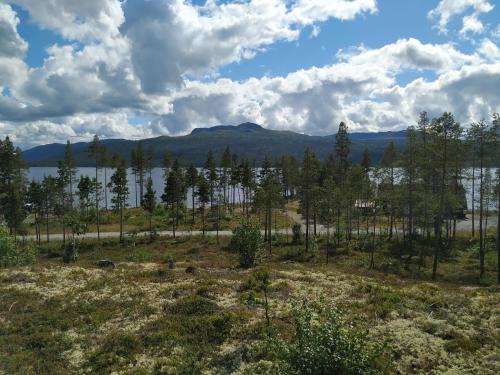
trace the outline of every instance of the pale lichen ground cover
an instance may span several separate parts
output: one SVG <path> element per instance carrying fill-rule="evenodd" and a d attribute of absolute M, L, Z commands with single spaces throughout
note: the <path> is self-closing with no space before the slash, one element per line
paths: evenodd
<path fill-rule="evenodd" d="M 135 263 L 123 261 L 115 270 L 103 270 L 88 264 L 70 266 L 54 263 L 28 268 L 0 270 L 0 294 L 3 298 L 0 316 L 0 373 L 96 373 L 95 365 L 106 348 L 106 337 L 117 332 L 123 335 L 126 349 L 120 350 L 114 347 L 112 374 L 182 373 L 179 369 L 189 356 L 190 346 L 179 336 L 177 343 L 168 336 L 168 342 L 156 341 L 152 337 L 166 325 L 177 323 L 165 321 L 165 311 L 182 298 L 200 294 L 217 305 L 217 314 L 227 312 L 232 314 L 231 332 L 221 341 L 208 342 L 213 348 L 203 359 L 202 374 L 256 374 L 256 368 L 273 369 L 272 364 L 246 353 L 255 349 L 259 342 L 259 328 L 264 316 L 262 306 L 249 302 L 242 286 L 252 275 L 253 271 L 236 269 L 202 262 L 203 256 L 196 262 L 178 262 L 172 271 L 162 262 Z M 368 330 L 370 339 L 384 346 L 390 374 L 500 374 L 500 294 L 496 288 L 469 287 L 401 280 L 395 277 L 370 277 L 345 273 L 332 266 L 269 262 L 265 265 L 272 277 L 272 291 L 270 297 L 272 323 L 282 328 L 289 324 L 290 301 L 298 299 L 322 300 L 340 307 L 355 324 Z M 195 265 L 195 273 L 185 273 L 187 264 Z M 260 361 L 257 367 L 251 361 Z M 227 256 L 221 251 L 219 257 Z"/>

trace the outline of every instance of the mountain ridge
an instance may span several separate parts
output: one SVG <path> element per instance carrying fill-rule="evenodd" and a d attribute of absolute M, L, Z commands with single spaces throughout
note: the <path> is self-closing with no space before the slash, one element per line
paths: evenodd
<path fill-rule="evenodd" d="M 131 151 L 136 147 L 138 142 L 142 142 L 145 150 L 151 149 L 153 154 L 153 165 L 160 166 L 163 155 L 167 150 L 184 165 L 191 162 L 197 166 L 202 166 L 209 150 L 213 151 L 215 155 L 219 160 L 226 146 L 239 156 L 247 158 L 258 164 L 266 156 L 275 159 L 284 155 L 290 155 L 301 158 L 306 147 L 310 148 L 322 159 L 334 151 L 335 134 L 322 136 L 302 134 L 287 130 L 276 130 L 266 129 L 257 124 L 247 122 L 235 126 L 231 125 L 219 125 L 207 128 L 196 128 L 189 134 L 182 136 L 161 136 L 142 140 L 108 139 L 102 141 L 107 147 L 110 155 L 116 153 L 130 162 Z M 350 133 L 351 145 L 351 161 L 359 162 L 365 147 L 371 151 L 374 162 L 378 162 L 385 147 L 393 140 L 397 148 L 402 148 L 405 142 L 405 131 Z M 57 161 L 63 158 L 65 144 L 55 143 L 33 147 L 23 152 L 24 157 L 29 166 L 57 166 Z M 76 165 L 81 167 L 95 165 L 87 153 L 89 143 L 83 142 L 72 144 Z"/>

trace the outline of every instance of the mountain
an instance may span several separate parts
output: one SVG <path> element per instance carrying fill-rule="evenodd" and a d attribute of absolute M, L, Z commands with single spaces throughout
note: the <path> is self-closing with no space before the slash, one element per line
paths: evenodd
<path fill-rule="evenodd" d="M 288 131 L 281 131 L 264 129 L 259 125 L 251 123 L 244 123 L 236 126 L 222 125 L 209 128 L 196 128 L 188 135 L 175 137 L 165 136 L 142 140 L 144 150 L 151 149 L 153 153 L 154 165 L 159 166 L 166 150 L 170 151 L 174 158 L 178 158 L 183 165 L 192 162 L 197 166 L 202 166 L 205 161 L 207 152 L 211 149 L 218 158 L 227 146 L 240 157 L 254 160 L 257 166 L 266 155 L 274 159 L 286 154 L 301 158 L 306 147 L 310 148 L 322 159 L 334 151 L 335 135 L 319 136 L 311 136 Z M 360 161 L 365 147 L 370 150 L 374 161 L 378 162 L 385 147 L 392 141 L 401 149 L 405 142 L 405 130 L 394 132 L 364 133 L 351 133 L 351 160 L 356 163 Z M 29 166 L 56 166 L 58 160 L 63 159 L 65 144 L 49 144 L 28 149 L 22 153 Z M 117 153 L 129 161 L 131 152 L 137 145 L 138 141 L 119 139 L 111 139 L 103 141 L 107 148 L 110 155 Z M 73 152 L 77 166 L 92 166 L 93 162 L 87 155 L 88 143 L 73 143 Z"/>

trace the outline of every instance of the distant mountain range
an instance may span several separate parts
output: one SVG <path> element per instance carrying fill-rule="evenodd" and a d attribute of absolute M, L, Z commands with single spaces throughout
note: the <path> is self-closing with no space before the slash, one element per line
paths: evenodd
<path fill-rule="evenodd" d="M 174 137 L 164 136 L 142 140 L 144 150 L 151 149 L 153 153 L 154 165 L 160 166 L 164 154 L 167 150 L 184 165 L 191 162 L 198 166 L 202 166 L 205 162 L 208 151 L 212 150 L 219 159 L 225 148 L 229 147 L 233 153 L 253 161 L 258 165 L 266 155 L 274 160 L 284 155 L 292 155 L 298 158 L 302 157 L 304 150 L 308 147 L 314 151 L 318 157 L 322 159 L 334 152 L 335 135 L 319 136 L 311 136 L 288 131 L 269 130 L 252 123 L 245 123 L 235 126 L 216 126 L 209 128 L 195 128 L 189 135 Z M 373 162 L 378 163 L 385 147 L 392 141 L 400 149 L 405 145 L 405 131 L 394 132 L 362 133 L 350 133 L 351 145 L 350 159 L 356 163 L 360 161 L 365 147 L 371 151 Z M 65 144 L 49 144 L 32 148 L 22 153 L 29 166 L 57 166 L 57 161 L 63 159 Z M 122 139 L 109 139 L 103 141 L 107 148 L 110 155 L 117 154 L 129 161 L 132 150 L 136 148 L 139 141 L 134 141 Z M 93 166 L 94 162 L 87 155 L 88 143 L 80 142 L 72 145 L 75 159 L 77 166 Z"/>

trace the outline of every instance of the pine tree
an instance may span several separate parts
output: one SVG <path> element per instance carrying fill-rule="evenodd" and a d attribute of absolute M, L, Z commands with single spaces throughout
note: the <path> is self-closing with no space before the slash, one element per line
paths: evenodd
<path fill-rule="evenodd" d="M 278 177 L 276 172 L 268 171 L 261 179 L 255 194 L 254 202 L 256 207 L 263 209 L 265 216 L 264 224 L 265 226 L 265 232 L 264 241 L 267 241 L 269 252 L 271 252 L 272 240 L 272 210 L 277 209 L 282 207 L 283 203 L 282 191 Z"/>
<path fill-rule="evenodd" d="M 150 238 L 153 239 L 152 219 L 153 215 L 156 205 L 155 191 L 153 189 L 153 181 L 151 177 L 148 177 L 146 184 L 146 191 L 142 200 L 142 206 L 147 213 L 148 213 Z"/>
<path fill-rule="evenodd" d="M 200 173 L 199 175 L 196 194 L 197 194 L 202 220 L 202 231 L 204 237 L 205 235 L 205 210 L 206 204 L 210 202 L 210 187 L 203 173 Z"/>
<path fill-rule="evenodd" d="M 455 122 L 453 115 L 450 113 L 444 113 L 442 116 L 433 120 L 430 127 L 430 132 L 433 139 L 433 153 L 435 161 L 438 167 L 437 174 L 439 179 L 438 184 L 438 202 L 437 212 L 435 216 L 436 244 L 434 254 L 432 274 L 432 279 L 436 279 L 438 261 L 446 246 L 443 240 L 443 224 L 446 218 L 446 213 L 449 187 L 448 184 L 450 180 L 450 145 L 451 141 L 459 137 L 461 133 L 461 129 L 459 124 Z"/>
<path fill-rule="evenodd" d="M 347 188 L 346 183 L 350 166 L 349 155 L 351 142 L 348 135 L 348 127 L 343 121 L 339 125 L 338 131 L 335 138 L 335 156 L 338 164 L 336 180 L 339 184 L 341 191 L 341 196 L 343 201 L 343 205 L 339 206 L 339 210 L 337 214 L 338 218 L 339 218 L 337 230 L 340 231 L 340 223 L 341 211 L 344 211 L 346 238 L 350 241 L 352 225 L 351 220 L 352 196 L 351 191 Z"/>
<path fill-rule="evenodd" d="M 306 233 L 306 252 L 309 251 L 310 239 L 310 222 L 311 210 L 314 203 L 315 194 L 314 193 L 317 186 L 318 180 L 319 165 L 315 155 L 308 147 L 304 153 L 303 162 L 302 162 L 300 191 L 301 197 L 301 208 L 302 212 L 305 217 Z"/>
<path fill-rule="evenodd" d="M 230 173 L 232 166 L 232 154 L 229 148 L 230 147 L 226 147 L 222 155 L 221 162 L 222 172 L 220 182 L 223 192 L 224 206 L 225 210 L 228 199 L 228 188 L 230 180 Z"/>
<path fill-rule="evenodd" d="M 336 157 L 339 164 L 340 169 L 341 173 L 346 173 L 348 168 L 350 164 L 348 157 L 349 157 L 350 147 L 351 142 L 348 135 L 348 129 L 347 125 L 342 121 L 339 125 L 338 131 L 335 138 L 336 141 L 335 144 Z"/>
<path fill-rule="evenodd" d="M 500 167 L 499 163 L 500 157 L 500 114 L 496 112 L 493 116 L 492 130 L 492 136 L 494 148 L 493 149 L 493 157 L 497 164 L 493 164 L 496 168 L 496 188 L 497 210 L 497 234 L 496 238 L 497 258 L 497 283 L 500 283 Z"/>
<path fill-rule="evenodd" d="M 371 154 L 368 148 L 365 148 L 363 154 L 361 165 L 363 168 L 365 173 L 368 174 L 372 166 L 372 161 Z"/>
<path fill-rule="evenodd" d="M 93 194 L 94 187 L 92 179 L 88 176 L 81 176 L 77 187 L 78 189 L 78 196 L 80 207 L 81 212 L 87 216 L 89 209 L 91 202 L 90 203 L 92 192 Z"/>
<path fill-rule="evenodd" d="M 0 211 L 3 215 L 11 234 L 15 235 L 20 229 L 26 214 L 24 207 L 25 193 L 25 164 L 22 158 L 22 151 L 18 148 L 16 148 L 7 136 L 4 141 L 0 141 Z"/>
<path fill-rule="evenodd" d="M 58 216 L 61 221 L 63 234 L 63 245 L 65 245 L 66 235 L 66 214 L 69 210 L 67 204 L 70 199 L 68 199 L 68 193 L 67 188 L 70 180 L 69 169 L 65 161 L 58 161 L 58 176 L 56 182 L 57 190 L 57 194 L 59 198 L 59 203 L 56 211 Z"/>
<path fill-rule="evenodd" d="M 125 160 L 121 159 L 117 156 L 115 156 L 115 162 L 116 168 L 114 174 L 111 176 L 109 186 L 113 195 L 112 200 L 113 208 L 119 213 L 120 219 L 120 242 L 123 243 L 124 239 L 123 233 L 124 211 L 126 207 L 129 194 L 127 175 L 126 164 Z"/>
<path fill-rule="evenodd" d="M 172 167 L 173 160 L 172 155 L 167 149 L 164 153 L 162 163 L 163 170 L 163 174 L 165 181 L 168 177 L 170 172 L 170 168 Z"/>
<path fill-rule="evenodd" d="M 98 188 L 99 186 L 98 182 L 99 180 L 98 172 L 101 167 L 102 158 L 103 152 L 101 143 L 98 136 L 96 134 L 93 139 L 88 148 L 88 154 L 93 160 L 95 164 L 95 178 L 96 182 L 95 199 L 96 223 L 98 240 L 100 240 L 100 193 Z"/>
<path fill-rule="evenodd" d="M 178 224 L 181 210 L 186 194 L 186 186 L 183 174 L 179 164 L 178 160 L 175 160 L 169 174 L 165 185 L 164 194 L 162 195 L 162 199 L 169 207 L 173 216 L 172 221 L 172 228 L 173 236 L 175 239 L 176 233 L 176 228 Z"/>
<path fill-rule="evenodd" d="M 480 277 L 484 277 L 485 267 L 485 245 L 483 228 L 484 220 L 484 204 L 485 192 L 484 175 L 485 153 L 485 149 L 487 140 L 486 138 L 487 134 L 485 122 L 482 120 L 471 125 L 471 132 L 476 143 L 478 152 L 477 156 L 479 160 L 479 226 L 479 249 L 480 271 Z"/>
<path fill-rule="evenodd" d="M 50 240 L 49 229 L 50 215 L 54 213 L 56 209 L 57 201 L 56 202 L 57 197 L 56 193 L 57 187 L 56 179 L 51 176 L 45 176 L 42 182 L 43 196 L 43 213 L 45 217 L 46 237 L 47 242 L 51 241 Z"/>
<path fill-rule="evenodd" d="M 70 208 L 73 209 L 74 199 L 73 188 L 73 184 L 75 180 L 76 176 L 77 168 L 76 170 L 73 154 L 72 147 L 70 141 L 68 140 L 65 148 L 64 159 L 64 168 L 66 168 L 65 174 L 67 178 L 67 183 L 69 187 L 69 198 Z"/>
<path fill-rule="evenodd" d="M 396 201 L 395 196 L 395 173 L 398 157 L 398 152 L 393 141 L 386 148 L 380 161 L 380 164 L 382 168 L 382 183 L 384 187 L 381 191 L 383 195 L 383 200 L 389 214 L 389 239 L 392 239 L 395 222 Z"/>
<path fill-rule="evenodd" d="M 31 205 L 31 209 L 34 214 L 35 229 L 36 235 L 36 239 L 39 245 L 41 242 L 41 224 L 43 213 L 43 203 L 44 197 L 42 184 L 34 180 L 32 180 L 28 187 L 26 196 L 27 202 Z"/>
<path fill-rule="evenodd" d="M 136 178 L 135 184 L 139 186 L 139 198 L 137 203 L 137 193 L 136 196 L 136 204 L 141 204 L 144 194 L 144 187 L 145 177 L 146 171 L 148 167 L 148 161 L 141 141 L 139 141 L 135 150 L 132 151 L 131 164 L 133 172 Z"/>
<path fill-rule="evenodd" d="M 191 189 L 192 207 L 192 223 L 194 226 L 195 222 L 195 208 L 196 210 L 195 204 L 196 190 L 199 176 L 198 172 L 196 168 L 193 164 L 190 164 L 187 170 L 186 175 L 186 183 L 187 187 Z"/>
<path fill-rule="evenodd" d="M 210 188 L 210 205 L 212 208 L 214 199 L 215 186 L 217 182 L 217 169 L 215 159 L 212 150 L 209 150 L 206 161 L 204 167 L 204 171 L 206 178 L 208 181 Z"/>

